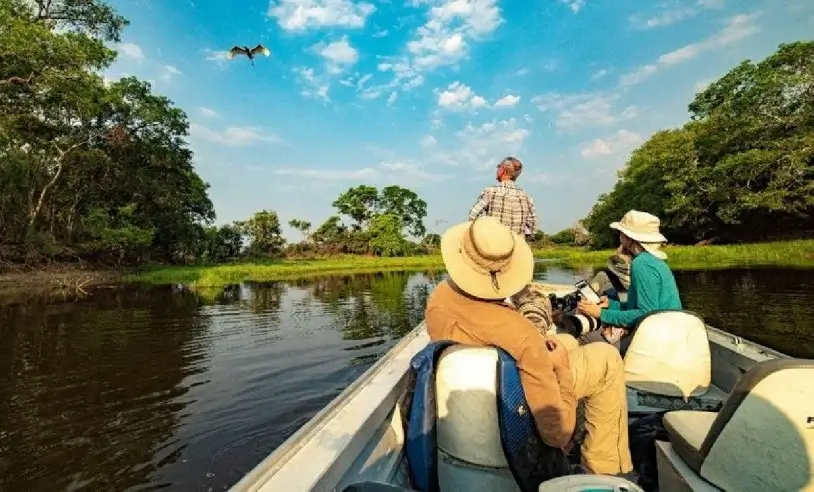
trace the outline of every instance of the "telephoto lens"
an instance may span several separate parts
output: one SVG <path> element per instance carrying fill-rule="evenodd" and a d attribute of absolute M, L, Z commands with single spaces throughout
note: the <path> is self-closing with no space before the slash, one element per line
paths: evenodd
<path fill-rule="evenodd" d="M 562 320 L 563 328 L 567 330 L 567 332 L 576 338 L 584 334 L 597 329 L 601 326 L 600 321 L 594 318 L 580 314 L 566 314 Z"/>

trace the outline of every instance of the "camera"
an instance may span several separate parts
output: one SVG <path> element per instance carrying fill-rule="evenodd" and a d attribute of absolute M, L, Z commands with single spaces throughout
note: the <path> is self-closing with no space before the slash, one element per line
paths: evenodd
<path fill-rule="evenodd" d="M 586 333 L 600 328 L 601 324 L 599 320 L 591 317 L 576 313 L 578 302 L 584 298 L 578 290 L 562 297 L 558 297 L 554 294 L 549 294 L 549 299 L 553 309 L 561 311 L 563 315 L 558 325 L 574 337 L 578 337 Z"/>

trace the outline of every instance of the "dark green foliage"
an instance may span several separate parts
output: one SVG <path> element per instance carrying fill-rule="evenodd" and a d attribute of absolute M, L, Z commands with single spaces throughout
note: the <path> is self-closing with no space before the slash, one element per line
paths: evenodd
<path fill-rule="evenodd" d="M 660 131 L 632 154 L 612 191 L 601 196 L 584 223 L 591 232 L 594 247 L 603 248 L 615 245 L 615 235 L 607 226 L 631 208 L 654 213 L 661 218 L 665 235 L 675 243 L 693 243 L 704 239 L 722 242 L 747 241 L 803 236 L 814 227 L 814 41 L 781 45 L 776 53 L 757 63 L 746 60 L 696 96 L 689 106 L 692 120 L 680 129 Z"/>

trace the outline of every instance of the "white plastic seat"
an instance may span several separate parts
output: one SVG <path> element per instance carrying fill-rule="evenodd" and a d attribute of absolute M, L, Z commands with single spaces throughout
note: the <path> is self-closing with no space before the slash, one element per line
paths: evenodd
<path fill-rule="evenodd" d="M 493 348 L 456 345 L 445 350 L 440 359 L 436 372 L 436 387 L 438 470 L 440 492 L 455 491 L 502 491 L 513 492 L 520 491 L 510 470 L 502 448 L 498 418 L 496 389 L 498 352 Z"/>
<path fill-rule="evenodd" d="M 711 385 L 711 359 L 708 336 L 705 323 L 701 317 L 689 311 L 662 311 L 647 314 L 635 328 L 624 356 L 629 405 L 632 412 L 689 408 L 696 409 L 718 408 L 726 395 Z"/>
<path fill-rule="evenodd" d="M 714 486 L 726 491 L 814 491 L 814 361 L 799 359 L 775 359 L 754 366 L 742 376 L 719 412 L 677 411 L 665 413 L 664 423 L 674 450 L 693 472 Z"/>

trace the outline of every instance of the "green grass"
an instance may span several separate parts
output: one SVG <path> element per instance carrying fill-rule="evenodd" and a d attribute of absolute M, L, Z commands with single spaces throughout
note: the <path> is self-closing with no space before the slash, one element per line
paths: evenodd
<path fill-rule="evenodd" d="M 796 240 L 762 243 L 700 246 L 667 246 L 664 250 L 668 256 L 668 262 L 673 270 L 714 270 L 741 266 L 752 267 L 764 266 L 785 267 L 799 267 L 814 268 L 814 240 Z M 599 266 L 605 264 L 609 256 L 613 254 L 613 250 L 590 251 L 574 248 L 561 247 L 535 251 L 535 256 L 539 258 L 556 259 L 571 265 L 584 265 Z"/>
<path fill-rule="evenodd" d="M 369 273 L 391 271 L 444 269 L 440 255 L 430 255 L 399 258 L 386 258 L 345 255 L 315 259 L 287 259 L 275 261 L 204 266 L 165 267 L 145 270 L 125 276 L 125 281 L 155 284 L 182 283 L 202 287 L 213 287 L 244 281 L 264 281 L 297 278 L 316 275 L 351 273 Z M 814 240 L 793 241 L 736 245 L 708 246 L 671 246 L 666 248 L 669 265 L 676 270 L 710 270 L 746 266 L 801 267 L 814 268 Z M 600 266 L 605 264 L 613 250 L 589 251 L 571 247 L 553 247 L 534 251 L 537 259 L 549 259 L 571 266 Z"/>
<path fill-rule="evenodd" d="M 346 255 L 315 259 L 285 259 L 277 261 L 200 266 L 165 267 L 138 272 L 124 277 L 125 281 L 155 284 L 182 283 L 203 287 L 211 287 L 244 281 L 265 281 L 296 278 L 324 274 L 347 273 L 371 273 L 388 271 L 423 270 L 443 268 L 443 263 L 440 255 L 430 255 L 396 258 L 388 258 Z"/>

